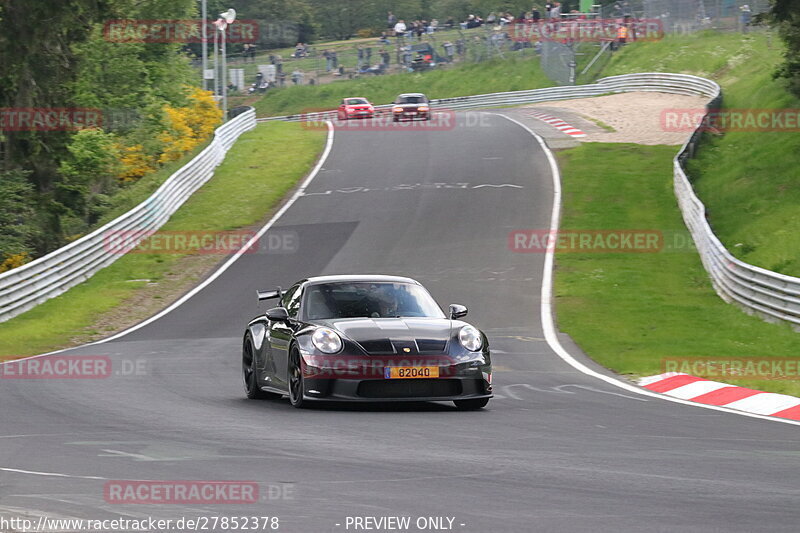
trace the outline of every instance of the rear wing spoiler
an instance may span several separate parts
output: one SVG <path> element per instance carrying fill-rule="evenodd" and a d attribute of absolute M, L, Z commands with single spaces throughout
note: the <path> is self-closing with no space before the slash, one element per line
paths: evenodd
<path fill-rule="evenodd" d="M 257 297 L 259 301 L 264 301 L 266 300 L 279 298 L 283 295 L 282 291 L 279 286 L 276 290 L 268 291 L 257 291 Z"/>

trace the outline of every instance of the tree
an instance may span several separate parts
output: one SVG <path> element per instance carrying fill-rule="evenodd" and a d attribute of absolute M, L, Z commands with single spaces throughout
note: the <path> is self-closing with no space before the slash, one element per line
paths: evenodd
<path fill-rule="evenodd" d="M 0 173 L 0 272 L 25 262 L 33 251 L 32 245 L 38 234 L 35 207 L 35 189 L 27 179 L 27 172 L 13 170 Z"/>
<path fill-rule="evenodd" d="M 773 23 L 777 28 L 779 34 L 786 45 L 786 50 L 783 63 L 776 72 L 777 77 L 785 78 L 788 82 L 788 90 L 796 96 L 800 98 L 800 0 L 773 0 L 772 8 L 770 14 Z"/>

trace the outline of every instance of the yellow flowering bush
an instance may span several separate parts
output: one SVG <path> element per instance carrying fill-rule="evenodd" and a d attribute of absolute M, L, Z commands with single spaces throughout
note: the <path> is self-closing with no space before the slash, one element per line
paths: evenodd
<path fill-rule="evenodd" d="M 123 183 L 127 183 L 135 181 L 147 174 L 155 170 L 154 160 L 144 151 L 144 147 L 140 143 L 132 146 L 118 146 L 121 153 L 120 161 L 122 169 L 118 177 L 119 181 Z"/>
<path fill-rule="evenodd" d="M 0 273 L 19 267 L 27 263 L 31 260 L 30 255 L 26 252 L 22 252 L 16 254 L 6 255 L 4 260 L 0 264 Z"/>
<path fill-rule="evenodd" d="M 192 88 L 188 96 L 189 106 L 177 108 L 170 106 L 164 106 L 165 119 L 168 129 L 162 132 L 158 138 L 164 145 L 163 151 L 159 158 L 160 164 L 175 160 L 201 143 L 213 133 L 215 128 L 222 118 L 222 113 L 214 100 L 211 92 L 196 88 Z"/>

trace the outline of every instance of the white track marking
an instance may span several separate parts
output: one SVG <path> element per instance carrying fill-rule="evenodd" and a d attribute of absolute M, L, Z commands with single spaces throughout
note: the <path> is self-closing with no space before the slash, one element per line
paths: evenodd
<path fill-rule="evenodd" d="M 727 407 L 737 409 L 763 414 L 771 414 L 780 412 L 800 405 L 800 398 L 791 397 L 787 395 L 763 392 L 749 397 L 726 404 Z"/>
<path fill-rule="evenodd" d="M 0 363 L 2 365 L 22 360 L 47 356 L 78 348 L 106 343 L 129 334 L 161 318 L 180 306 L 213 282 L 229 268 L 254 244 L 267 232 L 294 203 L 300 197 L 304 194 L 305 190 L 322 168 L 332 149 L 334 137 L 334 130 L 333 125 L 329 120 L 327 124 L 328 130 L 326 145 L 322 155 L 314 168 L 291 197 L 267 223 L 240 249 L 227 261 L 209 277 L 182 297 L 160 312 L 144 321 L 121 332 L 104 339 L 72 348 L 63 349 L 25 358 L 6 361 Z"/>
<path fill-rule="evenodd" d="M 697 381 L 665 392 L 667 395 L 683 399 L 690 399 L 730 386 L 728 384 L 710 381 Z"/>
<path fill-rule="evenodd" d="M 560 342 L 554 322 L 552 299 L 552 294 L 554 255 L 554 250 L 550 249 L 546 252 L 542 278 L 540 314 L 546 341 L 554 352 L 569 365 L 583 373 L 625 390 L 642 395 L 691 406 L 792 425 L 800 426 L 800 422 L 734 410 L 725 407 L 706 405 L 667 396 L 642 389 L 634 385 L 595 371 L 580 362 L 565 349 Z M 560 172 L 553 153 L 549 148 L 543 138 L 538 135 L 527 126 L 515 119 L 498 113 L 492 113 L 516 124 L 535 138 L 546 155 L 550 165 L 554 191 L 553 206 L 550 224 L 550 232 L 558 231 L 560 218 L 561 202 L 561 181 Z"/>
<path fill-rule="evenodd" d="M 12 473 L 49 477 L 67 478 L 74 479 L 99 480 L 105 480 L 106 478 L 94 476 L 90 476 L 72 475 L 60 473 L 56 473 L 35 471 L 2 467 L 0 467 L 0 471 Z"/>

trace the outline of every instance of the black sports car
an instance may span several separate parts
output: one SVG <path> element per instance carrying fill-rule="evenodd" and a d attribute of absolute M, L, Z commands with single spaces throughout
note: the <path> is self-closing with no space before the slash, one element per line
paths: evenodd
<path fill-rule="evenodd" d="M 390 276 L 360 275 L 315 277 L 300 281 L 285 291 L 258 291 L 259 300 L 278 299 L 278 305 L 250 322 L 244 335 L 242 363 L 245 391 L 249 399 L 276 398 L 288 393 L 292 406 L 302 407 L 315 400 L 356 401 L 453 401 L 459 409 L 481 409 L 492 397 L 490 353 L 487 338 L 480 330 L 460 320 L 468 311 L 463 305 L 451 305 L 448 318 L 424 287 L 413 279 Z"/>

